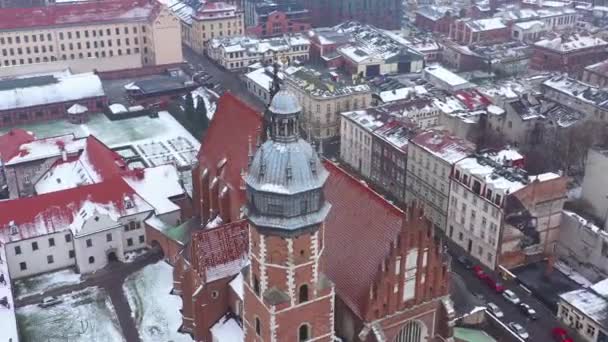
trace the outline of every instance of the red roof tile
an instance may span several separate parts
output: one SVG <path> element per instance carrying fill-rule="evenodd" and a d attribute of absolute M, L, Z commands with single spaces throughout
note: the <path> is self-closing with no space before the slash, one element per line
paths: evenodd
<path fill-rule="evenodd" d="M 146 0 L 105 0 L 71 4 L 40 7 L 18 8 L 7 8 L 0 10 L 0 30 L 5 30 L 29 27 L 44 27 L 77 24 L 83 23 L 90 24 L 106 22 L 122 22 L 130 20 L 145 20 L 155 15 L 161 5 L 155 0 L 150 1 Z"/>
<path fill-rule="evenodd" d="M 192 249 L 199 252 L 195 256 L 194 268 L 201 274 L 206 274 L 206 270 L 228 264 L 234 261 L 243 259 L 247 255 L 248 249 L 248 224 L 246 220 L 241 220 L 220 226 L 216 228 L 198 231 L 192 235 Z"/>
<path fill-rule="evenodd" d="M 219 99 L 216 112 L 203 139 L 198 156 L 199 163 L 203 166 L 210 167 L 214 173 L 219 162 L 226 158 L 226 164 L 223 169 L 223 180 L 233 187 L 238 189 L 241 179 L 241 170 L 247 170 L 248 158 L 247 154 L 249 139 L 255 144 L 262 122 L 262 116 L 228 91 Z"/>
<path fill-rule="evenodd" d="M 113 151 L 94 136 L 91 135 L 87 137 L 85 150 L 87 155 L 88 161 L 103 181 L 104 180 L 127 171 L 126 163 L 122 157 L 117 153 Z"/>
<path fill-rule="evenodd" d="M 35 140 L 35 137 L 31 134 L 24 130 L 16 128 L 11 130 L 7 133 L 3 135 L 0 135 L 0 161 L 5 162 L 9 160 L 13 157 L 18 154 L 21 145 Z"/>
<path fill-rule="evenodd" d="M 324 257 L 327 265 L 327 275 L 335 284 L 337 294 L 355 314 L 362 318 L 364 314 L 370 287 L 376 278 L 379 266 L 388 254 L 390 243 L 396 239 L 401 229 L 403 212 L 366 186 L 357 179 L 351 176 L 334 164 L 326 161 L 324 164 L 330 174 L 325 187 L 325 196 L 332 206 L 325 225 L 326 248 Z"/>
<path fill-rule="evenodd" d="M 0 225 L 0 237 L 7 234 L 8 226 L 11 221 L 19 226 L 20 238 L 26 238 L 66 229 L 68 224 L 72 222 L 74 216 L 86 200 L 98 203 L 112 203 L 119 209 L 123 208 L 123 200 L 125 196 L 132 196 L 134 192 L 121 177 L 115 177 L 101 183 L 86 185 L 75 188 L 29 197 L 12 200 L 0 201 Z M 39 232 L 40 227 L 44 227 L 47 231 Z"/>

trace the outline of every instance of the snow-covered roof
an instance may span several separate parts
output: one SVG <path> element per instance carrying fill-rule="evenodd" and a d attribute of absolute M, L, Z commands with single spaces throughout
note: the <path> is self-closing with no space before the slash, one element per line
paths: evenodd
<path fill-rule="evenodd" d="M 498 173 L 496 168 L 490 164 L 481 162 L 479 158 L 475 157 L 468 157 L 456 163 L 456 166 L 460 169 L 480 180 L 494 190 L 498 190 L 504 193 L 513 193 L 518 190 L 523 188 L 526 184 L 522 183 L 519 179 L 513 178 L 508 178 Z"/>
<path fill-rule="evenodd" d="M 214 49 L 222 49 L 225 53 L 238 52 L 245 52 L 250 56 L 254 56 L 274 52 L 289 51 L 295 46 L 309 45 L 311 43 L 305 35 L 299 33 L 294 35 L 261 39 L 245 36 L 237 36 L 210 39 L 209 46 Z"/>
<path fill-rule="evenodd" d="M 474 32 L 488 31 L 500 29 L 504 29 L 507 27 L 503 22 L 502 18 L 494 17 L 496 18 L 491 18 L 472 20 L 466 21 L 466 25 Z"/>
<path fill-rule="evenodd" d="M 522 30 L 528 30 L 536 26 L 543 28 L 545 27 L 545 23 L 543 21 L 539 20 L 530 20 L 532 21 L 518 22 L 513 25 Z"/>
<path fill-rule="evenodd" d="M 219 341 L 242 342 L 244 339 L 244 335 L 243 330 L 240 324 L 232 317 L 226 315 L 221 318 L 210 329 L 213 341 Z"/>
<path fill-rule="evenodd" d="M 516 161 L 523 160 L 524 157 L 516 150 L 512 148 L 505 148 L 495 153 L 487 154 L 488 157 L 493 160 L 499 163 L 502 163 L 506 161 Z"/>
<path fill-rule="evenodd" d="M 142 169 L 138 169 L 123 177 L 128 184 L 154 208 L 157 215 L 173 212 L 181 208 L 169 199 L 184 195 L 185 191 L 181 185 L 176 167 L 170 164 L 148 168 Z"/>
<path fill-rule="evenodd" d="M 263 89 L 267 91 L 271 90 L 269 89 L 272 82 L 272 71 L 270 71 L 266 68 L 262 67 L 262 68 L 257 69 L 246 74 L 245 77 L 249 79 Z M 281 79 L 285 78 L 282 72 L 279 72 L 279 78 Z"/>
<path fill-rule="evenodd" d="M 0 263 L 0 275 L 4 276 L 5 283 L 0 283 L 0 299 L 6 298 L 8 306 L 7 307 L 0 305 L 0 341 L 9 341 L 18 342 L 18 335 L 16 318 L 15 313 L 15 304 L 13 298 L 13 293 L 11 289 L 12 283 L 10 278 L 4 245 L 0 244 L 0 260 L 4 261 Z"/>
<path fill-rule="evenodd" d="M 576 308 L 580 312 L 597 323 L 604 328 L 608 328 L 608 284 L 607 280 L 603 280 L 588 288 L 579 289 L 564 293 L 559 296 L 561 300 Z"/>
<path fill-rule="evenodd" d="M 73 114 L 74 115 L 86 113 L 88 110 L 89 109 L 85 106 L 84 106 L 77 103 L 73 105 L 67 110 L 68 115 L 69 114 Z"/>
<path fill-rule="evenodd" d="M 449 134 L 447 131 L 428 130 L 419 134 L 411 140 L 413 143 L 422 148 L 428 152 L 450 164 L 453 164 L 473 153 L 475 149 L 475 145 L 468 141 Z"/>
<path fill-rule="evenodd" d="M 584 36 L 577 34 L 566 37 L 567 36 L 559 36 L 555 38 L 551 39 L 545 39 L 534 43 L 535 46 L 544 48 L 560 52 L 570 52 L 589 48 L 593 47 L 608 46 L 608 42 L 604 41 L 603 39 L 590 36 Z"/>
<path fill-rule="evenodd" d="M 7 165 L 13 165 L 25 162 L 35 161 L 36 160 L 60 156 L 64 150 L 69 155 L 83 150 L 86 144 L 86 139 L 76 139 L 73 134 L 69 134 L 62 136 L 40 139 L 24 144 L 20 145 L 18 154 L 16 155 L 5 163 Z"/>
<path fill-rule="evenodd" d="M 105 96 L 101 81 L 98 76 L 93 73 L 72 74 L 64 72 L 52 75 L 48 75 L 10 79 L 4 79 L 0 80 L 0 110 L 6 110 L 47 105 L 57 103 L 75 101 L 92 98 Z"/>
<path fill-rule="evenodd" d="M 436 65 L 427 66 L 424 70 L 424 74 L 433 76 L 428 81 L 432 83 L 438 83 L 434 80 L 438 80 L 454 90 L 458 90 L 472 86 L 467 80 L 461 77 L 440 65 L 436 64 Z M 440 88 L 444 87 L 444 84 L 434 84 Z"/>
<path fill-rule="evenodd" d="M 120 114 L 128 112 L 128 110 L 125 105 L 119 103 L 115 103 L 110 105 L 109 104 L 109 109 L 112 114 Z"/>
<path fill-rule="evenodd" d="M 428 93 L 425 87 L 420 85 L 410 87 L 405 87 L 397 89 L 384 91 L 380 92 L 379 96 L 382 102 L 386 103 L 405 99 L 413 95 L 423 95 Z"/>
<path fill-rule="evenodd" d="M 243 279 L 242 273 L 238 273 L 234 279 L 230 281 L 229 285 L 241 300 L 243 300 L 244 296 L 244 292 Z"/>

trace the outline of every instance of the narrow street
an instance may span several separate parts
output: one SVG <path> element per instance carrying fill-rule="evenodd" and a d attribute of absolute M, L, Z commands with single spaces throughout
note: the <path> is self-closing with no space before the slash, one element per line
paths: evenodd
<path fill-rule="evenodd" d="M 213 83 L 219 83 L 226 89 L 241 99 L 246 103 L 255 109 L 261 112 L 265 109 L 265 104 L 247 90 L 246 85 L 238 73 L 234 73 L 226 70 L 217 65 L 206 56 L 197 54 L 193 50 L 186 46 L 183 46 L 184 59 L 196 69 L 196 71 L 204 71 L 213 77 Z"/>
<path fill-rule="evenodd" d="M 60 296 L 76 291 L 82 290 L 88 287 L 95 286 L 102 288 L 107 292 L 111 300 L 117 315 L 125 341 L 136 342 L 140 341 L 138 330 L 131 314 L 131 310 L 122 288 L 123 283 L 127 277 L 148 265 L 161 260 L 161 254 L 156 250 L 151 250 L 129 263 L 118 263 L 111 264 L 104 268 L 87 277 L 83 281 L 78 284 L 54 289 L 47 291 L 43 294 L 32 295 L 15 301 L 15 306 L 20 307 L 40 303 L 43 298 L 51 296 Z"/>
<path fill-rule="evenodd" d="M 529 341 L 540 342 L 547 342 L 552 341 L 551 329 L 560 325 L 556 318 L 554 313 L 529 293 L 513 281 L 501 281 L 505 287 L 515 292 L 522 302 L 526 303 L 536 310 L 538 319 L 536 320 L 531 320 L 521 312 L 518 306 L 507 301 L 502 295 L 497 293 L 476 277 L 472 270 L 468 270 L 455 259 L 459 255 L 453 254 L 452 270 L 455 274 L 454 281 L 464 282 L 468 290 L 478 298 L 484 305 L 491 302 L 497 305 L 503 312 L 505 316 L 499 319 L 505 324 L 512 322 L 520 323 L 526 329 L 530 335 Z M 499 280 L 499 276 L 492 271 L 491 276 Z"/>

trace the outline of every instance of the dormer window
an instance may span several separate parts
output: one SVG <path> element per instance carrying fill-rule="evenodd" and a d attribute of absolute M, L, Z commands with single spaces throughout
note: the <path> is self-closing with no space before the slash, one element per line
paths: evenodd
<path fill-rule="evenodd" d="M 19 229 L 15 222 L 14 221 L 10 221 L 9 224 L 10 233 L 11 235 L 15 235 L 19 234 Z"/>
<path fill-rule="evenodd" d="M 128 196 L 125 196 L 123 200 L 124 202 L 124 206 L 126 209 L 130 209 L 134 208 L 134 204 L 132 199 Z"/>

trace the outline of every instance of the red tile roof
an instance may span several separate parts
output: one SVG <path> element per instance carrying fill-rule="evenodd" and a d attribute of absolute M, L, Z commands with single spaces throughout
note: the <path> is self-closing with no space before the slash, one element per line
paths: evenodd
<path fill-rule="evenodd" d="M 220 160 L 226 159 L 222 179 L 234 188 L 238 189 L 241 179 L 241 170 L 247 170 L 248 164 L 248 157 L 247 152 L 250 138 L 255 145 L 262 123 L 262 116 L 228 91 L 219 99 L 216 112 L 203 139 L 198 156 L 199 163 L 203 166 L 209 167 L 214 173 Z"/>
<path fill-rule="evenodd" d="M 0 162 L 5 162 L 9 160 L 13 157 L 18 154 L 21 145 L 35 140 L 35 136 L 22 129 L 16 128 L 17 129 L 12 129 L 4 135 L 0 135 Z"/>
<path fill-rule="evenodd" d="M 390 243 L 396 239 L 401 228 L 403 212 L 388 202 L 357 179 L 351 176 L 334 164 L 327 161 L 324 164 L 330 174 L 325 187 L 325 196 L 332 206 L 325 225 L 325 233 L 326 245 L 325 251 L 326 271 L 329 277 L 335 284 L 337 294 L 356 315 L 363 318 L 370 288 L 377 276 L 378 268 L 389 251 Z"/>
<path fill-rule="evenodd" d="M 0 237 L 8 235 L 8 226 L 11 221 L 18 225 L 21 239 L 58 231 L 65 230 L 72 221 L 74 216 L 82 206 L 85 201 L 107 204 L 112 202 L 120 212 L 123 208 L 123 200 L 125 196 L 131 196 L 135 193 L 121 177 L 115 177 L 101 183 L 86 185 L 75 188 L 29 197 L 12 200 L 0 201 L 0 225 Z"/>
<path fill-rule="evenodd" d="M 127 167 L 123 158 L 100 141 L 94 136 L 91 135 L 87 137 L 85 150 L 90 164 L 100 177 L 104 180 L 127 171 Z"/>
<path fill-rule="evenodd" d="M 162 4 L 155 0 L 150 1 L 146 0 L 104 0 L 70 4 L 41 7 L 17 8 L 5 8 L 0 11 L 0 30 L 6 30 L 30 27 L 43 27 L 79 24 L 83 23 L 90 24 L 108 22 L 123 22 L 131 20 L 145 20 L 154 16 Z"/>
<path fill-rule="evenodd" d="M 241 220 L 210 229 L 205 229 L 197 232 L 192 235 L 192 249 L 199 252 L 195 256 L 193 265 L 200 275 L 206 274 L 207 270 L 219 267 L 241 259 L 247 255 L 248 251 L 248 224 L 246 220 Z"/>

